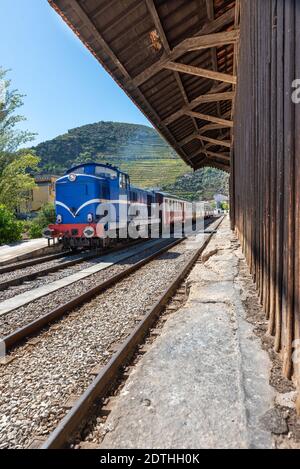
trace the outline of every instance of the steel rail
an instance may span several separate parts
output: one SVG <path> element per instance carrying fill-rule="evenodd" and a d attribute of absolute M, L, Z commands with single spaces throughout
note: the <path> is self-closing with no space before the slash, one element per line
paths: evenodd
<path fill-rule="evenodd" d="M 62 257 L 71 255 L 73 253 L 66 251 L 64 252 L 57 253 L 55 254 L 51 254 L 47 256 L 43 256 L 41 257 L 28 260 L 25 261 L 13 262 L 3 267 L 0 267 L 0 274 L 8 273 L 13 271 L 16 270 L 21 269 L 50 261 L 58 259 Z"/>
<path fill-rule="evenodd" d="M 212 231 L 203 244 L 189 260 L 185 264 L 175 279 L 169 286 L 161 296 L 145 317 L 136 327 L 117 352 L 112 357 L 89 386 L 76 403 L 50 435 L 46 442 L 41 447 L 41 449 L 61 449 L 68 446 L 74 433 L 82 424 L 88 416 L 89 411 L 92 405 L 98 400 L 105 397 L 118 376 L 121 372 L 122 368 L 127 365 L 129 360 L 134 354 L 138 347 L 143 341 L 149 330 L 157 320 L 163 310 L 182 282 L 194 265 L 201 254 L 207 246 L 214 235 Z M 223 220 L 223 218 L 217 223 L 215 228 L 219 227 Z"/>

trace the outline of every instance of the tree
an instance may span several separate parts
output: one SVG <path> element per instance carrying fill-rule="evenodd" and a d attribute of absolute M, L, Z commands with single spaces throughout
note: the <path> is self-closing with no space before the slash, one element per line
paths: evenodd
<path fill-rule="evenodd" d="M 55 209 L 54 205 L 50 204 L 45 204 L 42 208 L 38 215 L 32 222 L 29 230 L 30 238 L 35 239 L 33 238 L 38 238 L 42 236 L 43 229 L 47 227 L 50 224 L 54 224 L 56 220 L 56 216 Z"/>
<path fill-rule="evenodd" d="M 224 202 L 221 203 L 221 206 L 222 210 L 227 211 L 229 210 L 229 203 L 224 201 Z"/>
<path fill-rule="evenodd" d="M 15 211 L 24 208 L 26 203 L 30 198 L 31 191 L 35 186 L 34 178 L 28 173 L 28 170 L 36 170 L 39 162 L 39 158 L 33 154 L 25 152 L 18 152 L 17 157 L 10 162 L 4 169 L 0 178 L 0 199 L 1 203 L 7 206 L 10 210 Z"/>
<path fill-rule="evenodd" d="M 36 170 L 40 159 L 30 150 L 19 150 L 20 146 L 25 144 L 34 139 L 35 134 L 26 131 L 22 131 L 17 128 L 18 123 L 27 119 L 15 112 L 23 105 L 23 96 L 17 90 L 11 89 L 11 80 L 7 79 L 7 71 L 0 67 L 0 203 L 5 204 L 10 210 L 15 210 L 21 207 L 24 202 L 29 198 L 30 192 L 35 185 L 33 177 L 30 176 L 30 172 Z"/>
<path fill-rule="evenodd" d="M 20 240 L 22 232 L 23 226 L 21 221 L 17 221 L 13 213 L 7 209 L 4 205 L 0 205 L 0 245 L 11 242 Z"/>
<path fill-rule="evenodd" d="M 25 144 L 34 139 L 36 134 L 29 132 L 16 129 L 17 124 L 26 120 L 26 118 L 16 113 L 17 109 L 23 106 L 23 101 L 24 95 L 20 94 L 17 90 L 11 89 L 11 80 L 7 79 L 7 75 L 8 71 L 0 67 L 0 160 L 1 158 L 0 165 L 3 161 L 3 157 L 11 156 L 17 151 L 20 146 Z M 1 165 L 0 167 L 0 174 L 1 172 Z"/>

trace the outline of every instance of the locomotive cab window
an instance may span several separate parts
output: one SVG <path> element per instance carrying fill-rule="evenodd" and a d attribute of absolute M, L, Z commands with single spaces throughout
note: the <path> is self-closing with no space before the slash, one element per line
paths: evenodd
<path fill-rule="evenodd" d="M 83 174 L 85 173 L 85 169 L 84 166 L 82 166 L 77 168 L 73 171 L 71 172 L 74 174 Z"/>
<path fill-rule="evenodd" d="M 95 174 L 98 176 L 104 177 L 112 179 L 116 179 L 117 178 L 117 174 L 116 171 L 111 168 L 99 166 L 95 168 Z"/>
<path fill-rule="evenodd" d="M 125 189 L 126 189 L 127 185 L 127 179 L 125 175 L 124 174 L 120 174 L 119 181 L 120 188 Z"/>

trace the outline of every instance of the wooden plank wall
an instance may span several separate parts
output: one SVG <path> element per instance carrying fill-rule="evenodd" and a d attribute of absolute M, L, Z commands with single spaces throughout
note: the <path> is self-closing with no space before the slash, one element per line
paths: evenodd
<path fill-rule="evenodd" d="M 269 322 L 269 333 L 275 335 L 275 349 L 283 355 L 283 374 L 287 377 L 298 376 L 298 387 L 300 380 L 299 365 L 294 364 L 296 356 L 293 341 L 300 338 L 300 128 L 300 105 L 292 102 L 293 81 L 300 78 L 300 0 L 241 0 L 241 33 L 239 66 L 234 133 L 234 151 L 232 157 L 232 225 L 236 230 L 240 239 Z"/>

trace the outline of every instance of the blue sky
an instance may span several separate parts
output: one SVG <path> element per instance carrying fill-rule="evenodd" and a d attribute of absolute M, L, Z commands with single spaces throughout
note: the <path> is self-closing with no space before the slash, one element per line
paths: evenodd
<path fill-rule="evenodd" d="M 103 120 L 126 122 L 150 125 L 148 121 L 110 77 L 92 55 L 52 9 L 46 0 L 0 0 L 0 15 L 1 19 L 0 38 L 0 65 L 7 69 L 11 69 L 10 76 L 14 88 L 27 95 L 22 112 L 28 119 L 21 127 L 39 134 L 35 143 L 52 138 L 74 127 Z"/>

